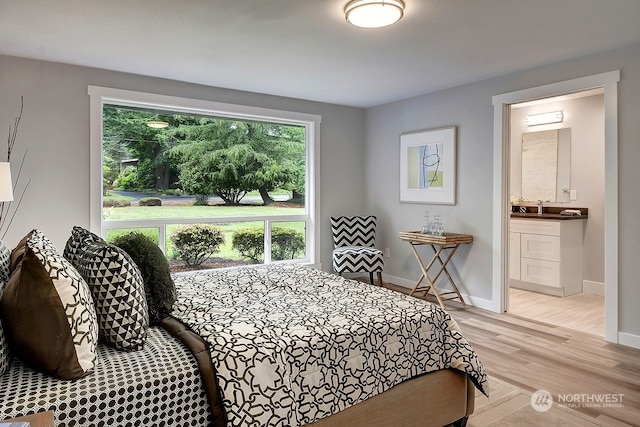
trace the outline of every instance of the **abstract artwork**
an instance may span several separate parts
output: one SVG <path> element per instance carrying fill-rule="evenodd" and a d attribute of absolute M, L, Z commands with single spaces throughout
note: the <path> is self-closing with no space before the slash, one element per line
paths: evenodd
<path fill-rule="evenodd" d="M 456 176 L 455 145 L 456 130 L 454 126 L 445 128 L 406 133 L 401 134 L 400 173 L 400 202 L 409 202 L 443 204 L 455 204 L 455 180 Z"/>

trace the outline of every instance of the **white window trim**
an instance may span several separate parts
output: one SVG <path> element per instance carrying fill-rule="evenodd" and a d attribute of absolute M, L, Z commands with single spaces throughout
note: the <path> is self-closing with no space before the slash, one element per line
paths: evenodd
<path fill-rule="evenodd" d="M 213 116 L 264 121 L 269 121 L 306 127 L 307 146 L 306 153 L 306 188 L 307 197 L 306 210 L 306 232 L 307 248 L 306 259 L 312 265 L 319 267 L 318 255 L 320 250 L 319 202 L 319 149 L 321 116 L 317 115 L 210 101 L 162 95 L 89 85 L 88 92 L 90 101 L 90 230 L 98 235 L 103 235 L 102 184 L 102 120 L 104 104 L 155 108 L 187 113 L 204 114 Z"/>

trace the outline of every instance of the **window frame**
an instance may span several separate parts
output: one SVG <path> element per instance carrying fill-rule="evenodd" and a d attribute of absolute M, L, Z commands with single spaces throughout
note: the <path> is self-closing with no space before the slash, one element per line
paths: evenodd
<path fill-rule="evenodd" d="M 306 247 L 304 259 L 288 261 L 306 263 L 318 267 L 319 263 L 318 257 L 320 244 L 319 209 L 319 149 L 321 116 L 313 114 L 295 112 L 243 105 L 216 102 L 89 85 L 88 90 L 90 101 L 90 169 L 89 228 L 94 233 L 104 237 L 107 228 L 134 228 L 141 227 L 158 228 L 161 243 L 165 237 L 161 220 L 133 221 L 104 221 L 103 216 L 103 187 L 102 174 L 103 108 L 104 104 L 164 110 L 188 114 L 208 115 L 233 119 L 272 122 L 306 127 L 306 146 L 305 154 L 306 168 L 305 214 L 300 215 L 276 216 L 232 217 L 233 221 L 265 221 L 265 235 L 270 236 L 271 223 L 283 221 L 306 221 Z M 264 264 L 270 263 L 270 242 L 266 239 Z M 183 218 L 180 223 L 208 222 L 200 218 Z M 230 218 L 216 218 L 209 223 L 228 220 Z"/>

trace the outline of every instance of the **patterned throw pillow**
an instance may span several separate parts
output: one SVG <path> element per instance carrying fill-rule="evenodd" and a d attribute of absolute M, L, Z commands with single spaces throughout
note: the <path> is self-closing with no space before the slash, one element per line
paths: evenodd
<path fill-rule="evenodd" d="M 11 252 L 1 240 L 0 242 L 0 282 L 5 283 L 9 280 L 10 274 L 10 262 Z M 2 294 L 0 287 L 0 298 Z"/>
<path fill-rule="evenodd" d="M 77 259 L 79 272 L 85 279 L 91 290 L 97 313 L 100 335 L 103 340 L 118 350 L 133 351 L 142 348 L 147 336 L 147 328 L 149 324 L 148 310 L 145 295 L 143 279 L 137 266 L 123 250 L 115 246 L 100 242 L 94 242 L 86 246 Z"/>
<path fill-rule="evenodd" d="M 0 300 L 1 298 L 5 284 L 9 277 L 10 271 L 10 251 L 2 241 L 0 241 Z M 5 372 L 8 367 L 10 361 L 10 357 L 8 345 L 4 332 L 2 320 L 0 315 L 0 376 Z"/>
<path fill-rule="evenodd" d="M 95 310 L 88 286 L 74 267 L 61 255 L 43 233 L 36 229 L 30 232 L 13 251 L 11 261 L 11 276 L 5 287 L 1 302 L 5 333 L 13 353 L 35 369 L 61 379 L 73 379 L 84 375 L 93 369 L 96 361 L 96 350 L 98 338 L 98 328 Z"/>
<path fill-rule="evenodd" d="M 8 367 L 10 363 L 10 357 L 8 343 L 4 332 L 3 323 L 0 319 L 0 376 L 4 374 Z"/>
<path fill-rule="evenodd" d="M 105 241 L 99 236 L 79 226 L 74 226 L 71 235 L 67 241 L 63 253 L 64 257 L 67 259 L 77 268 L 79 255 L 84 251 L 89 244 L 94 243 L 105 243 Z"/>

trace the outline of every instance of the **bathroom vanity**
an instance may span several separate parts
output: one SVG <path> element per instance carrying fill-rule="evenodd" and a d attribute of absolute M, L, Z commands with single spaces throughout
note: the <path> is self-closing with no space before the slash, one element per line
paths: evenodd
<path fill-rule="evenodd" d="M 545 293 L 558 296 L 566 296 L 582 292 L 583 272 L 583 245 L 584 223 L 587 218 L 587 210 L 577 208 L 583 215 L 575 216 L 561 215 L 559 209 L 548 208 L 544 214 L 533 212 L 512 213 L 510 220 L 510 242 L 509 249 L 510 287 Z"/>

